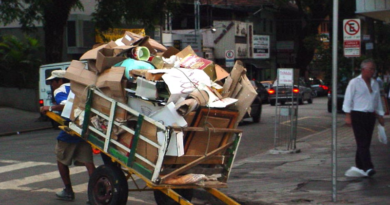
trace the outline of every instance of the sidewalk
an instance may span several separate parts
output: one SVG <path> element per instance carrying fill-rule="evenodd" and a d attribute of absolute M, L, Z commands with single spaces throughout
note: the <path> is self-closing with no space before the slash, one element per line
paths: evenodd
<path fill-rule="evenodd" d="M 35 130 L 52 128 L 51 121 L 39 121 L 40 114 L 37 112 L 31 112 L 5 107 L 0 107 L 0 136 L 4 136 L 9 135 L 20 133 L 27 132 Z"/>
<path fill-rule="evenodd" d="M 356 147 L 353 134 L 351 127 L 344 126 L 340 121 L 337 131 L 337 203 L 332 203 L 332 130 L 330 129 L 308 136 L 302 139 L 298 139 L 297 146 L 302 152 L 294 154 L 282 154 L 276 155 L 265 153 L 236 162 L 228 183 L 230 187 L 222 191 L 244 205 L 255 204 L 345 204 L 389 204 L 390 196 L 390 161 L 389 146 L 379 143 L 376 128 L 374 132 L 371 148 L 372 159 L 377 173 L 371 178 L 348 178 L 344 176 L 345 171 L 354 165 Z M 388 134 L 390 130 L 390 121 L 386 115 L 385 126 Z"/>
<path fill-rule="evenodd" d="M 354 165 L 355 145 L 352 128 L 343 126 L 343 122 L 339 122 L 337 140 L 337 203 L 332 203 L 332 133 L 330 129 L 298 139 L 297 147 L 302 152 L 294 154 L 282 154 L 276 155 L 265 153 L 242 160 L 236 161 L 228 182 L 229 188 L 221 189 L 221 191 L 242 204 L 248 205 L 269 204 L 281 205 L 286 204 L 357 204 L 361 205 L 370 204 L 389 204 L 390 196 L 390 162 L 389 145 L 380 144 L 375 129 L 371 149 L 372 158 L 377 172 L 373 178 L 348 178 L 344 176 L 345 171 Z M 15 109 L 0 107 L 0 121 L 1 125 L 0 136 L 15 134 L 17 132 L 24 132 L 41 129 L 51 128 L 51 123 L 38 121 L 39 113 L 23 111 Z M 216 205 L 221 203 L 209 199 L 210 194 L 205 194 L 201 191 L 196 191 L 194 197 L 205 202 L 201 204 L 211 204 Z M 386 116 L 386 130 L 390 138 L 390 118 Z"/>

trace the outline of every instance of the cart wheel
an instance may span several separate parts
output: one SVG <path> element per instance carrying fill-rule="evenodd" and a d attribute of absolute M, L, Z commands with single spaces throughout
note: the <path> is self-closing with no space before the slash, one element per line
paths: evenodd
<path fill-rule="evenodd" d="M 155 190 L 154 193 L 154 197 L 157 204 L 158 205 L 179 205 L 179 203 L 178 203 L 162 192 L 158 190 Z M 187 200 L 191 202 L 193 195 L 193 189 L 174 189 L 175 193 L 176 192 Z"/>
<path fill-rule="evenodd" d="M 94 171 L 89 180 L 88 187 L 88 197 L 91 204 L 96 205 L 124 205 L 127 203 L 128 193 L 128 187 L 127 180 L 123 172 L 120 168 L 113 166 L 101 165 Z"/>

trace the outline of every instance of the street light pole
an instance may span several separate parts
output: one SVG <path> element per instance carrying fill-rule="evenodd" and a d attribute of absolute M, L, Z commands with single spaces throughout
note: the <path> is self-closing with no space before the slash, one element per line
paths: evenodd
<path fill-rule="evenodd" d="M 333 23 L 332 46 L 332 201 L 335 202 L 337 201 L 337 72 L 338 50 L 338 20 L 339 0 L 333 0 Z"/>

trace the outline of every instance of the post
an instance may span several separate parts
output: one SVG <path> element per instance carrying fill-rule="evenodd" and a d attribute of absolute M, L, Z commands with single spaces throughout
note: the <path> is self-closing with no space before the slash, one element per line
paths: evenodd
<path fill-rule="evenodd" d="M 338 57 L 337 59 L 338 49 L 338 11 L 338 0 L 333 0 L 333 23 L 332 46 L 332 201 L 335 202 L 337 201 L 337 65 Z"/>

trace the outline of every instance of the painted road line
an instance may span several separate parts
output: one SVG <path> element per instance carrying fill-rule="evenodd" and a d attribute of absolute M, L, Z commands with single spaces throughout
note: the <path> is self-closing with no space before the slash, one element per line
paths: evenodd
<path fill-rule="evenodd" d="M 60 177 L 58 171 L 52 171 L 54 172 L 50 172 L 42 174 L 31 176 L 13 180 L 2 182 L 0 182 L 0 190 L 15 190 L 30 191 L 34 189 L 35 188 L 25 187 L 21 187 L 30 184 L 45 181 L 53 179 L 58 178 Z M 74 167 L 70 168 L 70 174 L 75 174 L 79 173 L 86 172 L 86 168 L 84 167 Z"/>
<path fill-rule="evenodd" d="M 10 165 L 2 166 L 0 168 L 0 174 L 12 171 L 19 170 L 21 169 L 34 167 L 38 166 L 49 165 L 56 165 L 52 163 L 40 162 L 34 162 L 30 161 L 28 162 L 23 162 Z"/>

